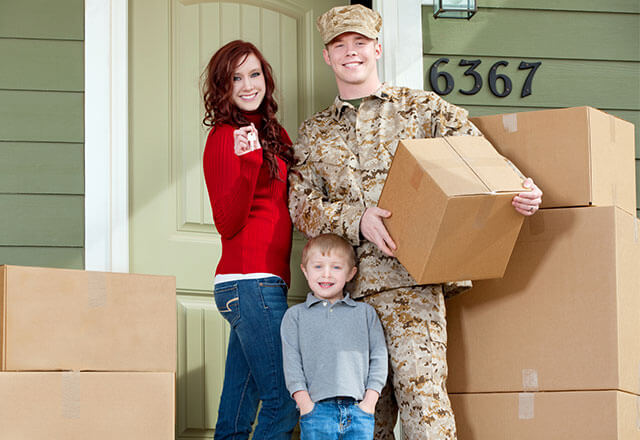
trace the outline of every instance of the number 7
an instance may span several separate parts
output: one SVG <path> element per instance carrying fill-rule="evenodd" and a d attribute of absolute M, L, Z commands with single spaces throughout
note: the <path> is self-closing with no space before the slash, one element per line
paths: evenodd
<path fill-rule="evenodd" d="M 525 97 L 531 95 L 533 89 L 531 89 L 533 77 L 535 73 L 542 63 L 540 62 L 529 63 L 522 61 L 518 68 L 519 70 L 532 69 L 529 73 L 526 79 L 521 92 L 521 97 Z"/>

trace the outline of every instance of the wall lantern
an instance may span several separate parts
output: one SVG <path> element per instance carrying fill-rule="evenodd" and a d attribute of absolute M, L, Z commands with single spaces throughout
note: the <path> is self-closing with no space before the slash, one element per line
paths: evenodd
<path fill-rule="evenodd" d="M 477 7 L 476 0 L 433 0 L 434 10 L 434 18 L 445 18 L 466 19 L 470 19 L 477 11 Z"/>

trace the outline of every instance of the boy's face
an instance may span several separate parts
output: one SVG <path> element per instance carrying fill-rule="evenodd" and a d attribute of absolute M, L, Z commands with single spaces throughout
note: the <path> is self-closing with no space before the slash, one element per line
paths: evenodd
<path fill-rule="evenodd" d="M 348 32 L 340 35 L 333 39 L 322 52 L 326 63 L 333 69 L 338 85 L 357 85 L 365 83 L 373 78 L 377 80 L 377 70 L 376 61 L 380 58 L 382 51 L 381 46 L 377 40 L 373 40 L 355 32 Z"/>
<path fill-rule="evenodd" d="M 356 267 L 352 267 L 348 259 L 342 252 L 331 251 L 324 256 L 319 250 L 311 248 L 309 252 L 306 265 L 301 265 L 302 270 L 314 295 L 320 299 L 327 300 L 333 303 L 338 300 L 343 298 L 343 289 L 346 283 L 351 280 L 357 271 Z"/>

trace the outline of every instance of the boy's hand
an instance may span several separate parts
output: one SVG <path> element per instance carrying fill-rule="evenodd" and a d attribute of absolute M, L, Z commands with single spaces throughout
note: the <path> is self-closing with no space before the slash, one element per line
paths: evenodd
<path fill-rule="evenodd" d="M 292 396 L 296 402 L 299 408 L 301 416 L 310 413 L 313 409 L 315 405 L 313 401 L 312 401 L 308 392 L 304 390 L 302 390 L 294 393 Z"/>
<path fill-rule="evenodd" d="M 378 401 L 379 395 L 376 391 L 367 388 L 364 399 L 357 405 L 365 412 L 371 414 L 375 414 L 375 407 Z"/>

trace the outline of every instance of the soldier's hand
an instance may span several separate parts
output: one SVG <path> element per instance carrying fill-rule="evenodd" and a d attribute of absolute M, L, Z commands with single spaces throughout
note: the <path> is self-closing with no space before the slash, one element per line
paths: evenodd
<path fill-rule="evenodd" d="M 530 216 L 537 212 L 541 203 L 543 193 L 536 185 L 531 178 L 527 178 L 522 185 L 526 188 L 530 188 L 531 190 L 526 192 L 522 192 L 513 198 L 512 203 L 517 212 L 526 216 Z"/>
<path fill-rule="evenodd" d="M 391 212 L 377 207 L 371 207 L 366 209 L 360 220 L 360 232 L 367 240 L 373 243 L 387 256 L 394 256 L 393 253 L 397 248 L 383 223 L 383 218 L 387 218 L 391 216 Z"/>

